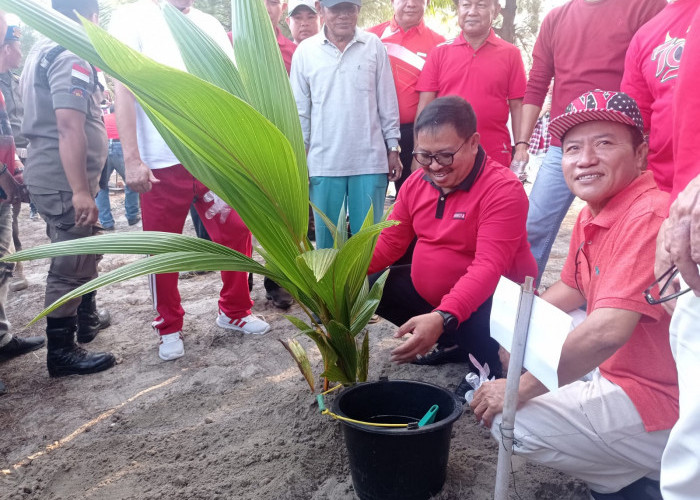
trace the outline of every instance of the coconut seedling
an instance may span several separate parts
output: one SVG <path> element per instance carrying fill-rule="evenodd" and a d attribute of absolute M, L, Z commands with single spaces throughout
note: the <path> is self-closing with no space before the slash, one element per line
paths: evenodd
<path fill-rule="evenodd" d="M 81 26 L 34 0 L 0 0 L 0 8 L 19 15 L 24 22 L 127 85 L 182 164 L 240 215 L 261 246 L 256 250 L 265 258 L 265 265 L 216 243 L 178 234 L 151 232 L 106 235 L 26 249 L 3 259 L 10 262 L 65 255 L 99 253 L 141 254 L 150 256 L 109 272 L 67 294 L 35 317 L 36 321 L 67 301 L 101 287 L 150 273 L 223 270 L 252 272 L 270 277 L 290 292 L 309 319 L 286 316 L 299 332 L 315 341 L 324 363 L 323 378 L 349 385 L 367 378 L 370 346 L 366 326 L 378 305 L 387 273 L 369 287 L 366 275 L 379 232 L 393 223 L 385 220 L 375 225 L 371 208 L 359 233 L 347 238 L 342 212 L 337 226 L 323 216 L 336 241 L 332 249 L 315 250 L 308 239 L 308 176 L 303 140 L 294 99 L 267 13 L 259 0 L 236 0 L 232 2 L 235 63 L 204 33 L 167 2 L 162 2 L 163 13 L 179 45 L 188 73 L 162 65 L 136 52 L 85 19 Z M 303 346 L 294 337 L 284 342 L 314 392 L 315 379 Z"/>

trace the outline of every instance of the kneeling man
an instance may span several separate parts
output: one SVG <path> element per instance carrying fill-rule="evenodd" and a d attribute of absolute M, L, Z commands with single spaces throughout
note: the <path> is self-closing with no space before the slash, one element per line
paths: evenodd
<path fill-rule="evenodd" d="M 527 197 L 515 174 L 487 156 L 480 143 L 475 114 L 470 104 L 460 97 L 450 96 L 434 100 L 422 111 L 414 126 L 415 139 L 413 157 L 423 168 L 411 174 L 402 187 L 390 218 L 401 223 L 381 232 L 370 267 L 370 273 L 377 273 L 398 260 L 415 238 L 416 242 L 411 264 L 392 266 L 377 313 L 400 327 L 397 338 L 412 332 L 412 337 L 392 352 L 392 361 L 434 364 L 455 361 L 467 361 L 470 352 L 482 363 L 487 362 L 496 377 L 501 374 L 497 343 L 489 336 L 491 297 L 502 274 L 517 282 L 537 273 L 536 263 L 530 251 L 525 228 L 528 205 Z M 437 341 L 437 348 L 427 354 Z"/>
<path fill-rule="evenodd" d="M 552 394 L 528 372 L 521 376 L 519 394 L 520 406 L 516 414 L 514 452 L 588 482 L 593 498 L 635 499 L 658 498 L 645 492 L 658 486 L 661 457 L 671 428 L 678 417 L 678 391 L 676 371 L 668 342 L 669 316 L 661 307 L 648 304 L 642 292 L 653 281 L 655 238 L 667 212 L 668 196 L 657 188 L 652 173 L 646 170 L 647 145 L 643 138 L 643 123 L 636 103 L 622 92 L 590 91 L 572 102 L 565 113 L 551 121 L 550 132 L 562 142 L 564 179 L 573 193 L 587 203 L 575 223 L 568 256 L 559 280 L 541 297 L 566 312 L 587 305 L 587 318 L 569 334 L 562 349 L 558 372 L 561 388 Z M 477 391 L 471 405 L 477 419 L 491 426 L 492 435 L 500 442 L 500 425 L 505 389 L 505 379 L 486 383 Z M 592 381 L 578 380 L 593 370 Z"/>

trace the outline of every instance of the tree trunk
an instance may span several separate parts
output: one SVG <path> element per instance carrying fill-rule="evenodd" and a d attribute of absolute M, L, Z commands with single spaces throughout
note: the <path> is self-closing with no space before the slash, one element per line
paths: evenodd
<path fill-rule="evenodd" d="M 514 24 L 517 7 L 517 0 L 506 0 L 505 5 L 501 10 L 501 12 L 503 19 L 502 26 L 498 33 L 500 37 L 510 43 L 514 43 L 515 35 L 515 28 Z"/>

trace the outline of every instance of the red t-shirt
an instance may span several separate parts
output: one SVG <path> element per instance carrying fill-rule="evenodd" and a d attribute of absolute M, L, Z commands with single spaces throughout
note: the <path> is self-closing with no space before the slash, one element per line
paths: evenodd
<path fill-rule="evenodd" d="M 422 20 L 419 24 L 405 31 L 393 19 L 366 30 L 378 36 L 384 44 L 390 59 L 399 104 L 400 124 L 414 123 L 419 99 L 419 94 L 415 87 L 428 55 L 434 47 L 445 41 L 444 37 L 425 26 Z"/>
<path fill-rule="evenodd" d="M 597 216 L 593 217 L 588 207 L 582 210 L 574 226 L 568 256 L 561 273 L 561 281 L 573 288 L 580 287 L 587 301 L 587 314 L 599 308 L 614 308 L 638 312 L 642 316 L 629 340 L 598 367 L 603 377 L 621 387 L 636 407 L 648 432 L 670 429 L 678 418 L 678 387 L 676 366 L 670 350 L 669 337 L 670 317 L 661 306 L 647 304 L 642 292 L 654 281 L 655 240 L 661 224 L 667 215 L 668 195 L 657 188 L 652 173 L 647 171 L 643 173 L 628 186 L 609 201 Z"/>
<path fill-rule="evenodd" d="M 455 315 L 461 323 L 465 320 L 494 293 L 501 274 L 521 284 L 527 276 L 536 277 L 537 266 L 527 241 L 526 224 L 528 201 L 522 185 L 510 170 L 487 157 L 481 148 L 473 170 L 457 189 L 445 195 L 426 178 L 422 170 L 415 171 L 403 185 L 389 219 L 402 222 L 381 232 L 369 269 L 370 273 L 382 270 L 400 258 L 416 236 L 417 240 L 413 255 L 411 273 L 413 284 L 420 295 L 432 305 Z"/>
<path fill-rule="evenodd" d="M 533 65 L 530 71 L 524 103 L 542 106 L 552 79 L 555 79 L 550 116 L 554 118 L 563 113 L 570 102 L 585 92 L 596 89 L 619 90 L 624 67 L 625 54 L 630 41 L 637 30 L 667 5 L 666 0 L 602 0 L 592 4 L 583 0 L 573 0 L 553 10 L 544 18 L 533 52 Z M 561 146 L 560 141 L 552 136 L 552 145 Z"/>
<path fill-rule="evenodd" d="M 108 139 L 117 140 L 119 139 L 119 136 L 116 123 L 116 114 L 114 113 L 103 114 L 103 119 L 105 126 L 107 134 Z"/>
<path fill-rule="evenodd" d="M 700 93 L 697 89 L 700 85 L 700 34 L 697 28 L 700 24 L 700 7 L 698 7 L 691 24 L 694 28 L 689 32 L 683 54 L 683 59 L 675 92 L 674 107 L 674 127 L 673 131 L 675 170 L 673 181 L 672 202 L 692 179 L 700 174 L 700 162 L 698 158 L 698 138 L 700 138 L 700 120 L 698 116 L 700 109 Z"/>
<path fill-rule="evenodd" d="M 660 189 L 670 192 L 672 188 L 674 167 L 672 134 L 673 126 L 673 97 L 687 32 L 693 15 L 699 4 L 698 0 L 678 0 L 669 5 L 659 14 L 641 28 L 634 36 L 627 51 L 621 89 L 637 101 L 645 124 L 645 128 L 649 133 L 649 149 L 648 164 Z"/>
<path fill-rule="evenodd" d="M 457 38 L 436 47 L 429 56 L 416 86 L 417 91 L 437 92 L 438 97 L 454 94 L 464 98 L 473 106 L 477 119 L 477 129 L 481 137 L 481 143 L 489 156 L 504 165 L 510 165 L 511 157 L 511 140 L 507 125 L 509 114 L 509 100 L 522 98 L 525 94 L 526 77 L 520 51 L 513 45 L 497 37 L 492 29 L 485 42 L 475 51 L 461 33 Z"/>

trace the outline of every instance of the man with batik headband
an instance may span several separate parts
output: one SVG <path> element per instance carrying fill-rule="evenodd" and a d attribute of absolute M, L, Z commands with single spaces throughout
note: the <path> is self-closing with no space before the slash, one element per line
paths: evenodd
<path fill-rule="evenodd" d="M 31 197 L 47 226 L 47 233 L 52 242 L 71 241 L 95 234 L 98 212 L 94 199 L 98 189 L 98 183 L 107 153 L 107 139 L 100 106 L 103 97 L 94 66 L 49 39 L 37 43 L 29 54 L 20 82 L 21 93 L 25 108 L 22 132 L 30 141 L 25 179 Z M 46 332 L 48 341 L 47 366 L 51 376 L 93 373 L 107 369 L 115 364 L 115 357 L 109 353 L 90 353 L 77 346 L 75 341 L 86 343 L 93 340 L 102 326 L 95 304 L 94 291 L 80 299 L 71 300 L 48 314 Z M 45 306 L 49 305 L 67 293 L 97 277 L 97 255 L 72 255 L 52 258 L 47 279 Z M 52 0 L 52 8 L 78 23 L 77 13 L 97 24 L 99 8 L 96 0 Z"/>
<path fill-rule="evenodd" d="M 514 431 L 514 453 L 567 473 L 588 483 L 593 499 L 626 500 L 661 499 L 658 482 L 661 458 L 671 428 L 678 417 L 678 382 L 668 341 L 669 315 L 661 308 L 648 304 L 643 292 L 654 280 L 655 238 L 666 214 L 669 196 L 658 189 L 652 173 L 645 169 L 648 147 L 644 140 L 642 117 L 634 100 L 620 92 L 598 90 L 585 93 L 570 103 L 565 112 L 550 123 L 551 134 L 562 143 L 564 179 L 573 193 L 587 203 L 577 219 L 560 279 L 541 296 L 545 300 L 566 312 L 586 306 L 587 316 L 568 336 L 562 347 L 558 370 L 559 391 L 549 392 L 530 372 L 520 378 L 519 402 Z M 471 406 L 477 419 L 486 422 L 497 441 L 501 442 L 501 419 L 505 390 L 505 379 L 485 383 L 476 392 Z M 591 380 L 580 380 L 590 372 Z"/>

